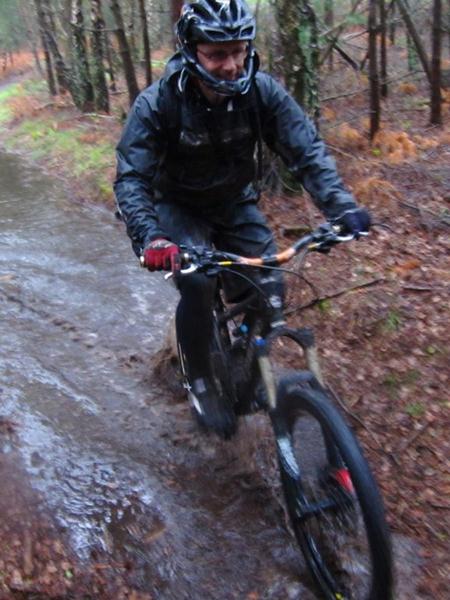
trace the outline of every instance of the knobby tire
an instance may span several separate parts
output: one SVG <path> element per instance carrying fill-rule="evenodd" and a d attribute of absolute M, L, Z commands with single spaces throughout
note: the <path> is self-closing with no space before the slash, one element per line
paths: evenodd
<path fill-rule="evenodd" d="M 272 424 L 276 436 L 281 477 L 287 508 L 295 536 L 311 572 L 327 600 L 391 600 L 393 596 L 393 578 L 390 539 L 380 493 L 359 445 L 350 429 L 317 382 L 308 382 L 308 378 L 304 373 L 284 378 L 279 383 L 277 409 L 271 413 Z M 297 456 L 296 426 L 303 420 L 315 428 L 313 454 L 317 449 L 320 436 L 324 451 L 320 466 L 313 465 L 309 484 L 306 476 L 308 458 L 312 448 L 304 449 L 306 459 L 299 460 Z M 349 542 L 337 548 L 336 540 L 358 535 L 358 523 L 364 530 L 363 535 L 367 545 L 367 565 L 356 547 L 353 553 L 359 562 L 351 573 L 349 567 L 351 552 Z M 327 475 L 330 471 L 343 465 L 350 476 L 355 493 L 343 492 Z M 316 511 L 306 520 L 301 519 L 302 507 L 316 505 Z M 325 507 L 324 502 L 331 499 L 334 508 Z M 366 568 L 371 572 L 363 576 Z"/>

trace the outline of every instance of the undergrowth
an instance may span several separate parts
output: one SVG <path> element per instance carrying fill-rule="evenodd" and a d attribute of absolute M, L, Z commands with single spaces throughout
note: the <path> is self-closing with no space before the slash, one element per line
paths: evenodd
<path fill-rule="evenodd" d="M 14 115 L 8 101 L 12 98 L 14 98 L 23 93 L 22 88 L 19 84 L 14 84 L 0 90 L 0 127 L 8 123 L 12 119 Z"/>
<path fill-rule="evenodd" d="M 10 151 L 25 151 L 34 160 L 42 162 L 48 170 L 77 178 L 83 185 L 83 195 L 105 202 L 111 202 L 112 196 L 111 175 L 114 168 L 114 157 L 115 137 L 105 135 L 98 123 L 99 117 L 95 115 L 86 118 L 85 122 L 80 122 L 69 107 L 61 100 L 50 103 L 51 111 L 44 100 L 46 92 L 45 82 L 37 80 L 28 80 L 21 84 L 13 84 L 0 92 L 0 128 L 3 124 L 3 145 Z M 14 124 L 14 136 L 7 136 L 7 124 Z"/>

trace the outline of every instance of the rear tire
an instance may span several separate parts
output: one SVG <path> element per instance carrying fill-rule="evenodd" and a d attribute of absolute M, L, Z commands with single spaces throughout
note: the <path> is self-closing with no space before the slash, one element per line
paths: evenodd
<path fill-rule="evenodd" d="M 309 375 L 302 373 L 280 380 L 277 409 L 271 413 L 272 423 L 275 432 L 282 484 L 288 512 L 295 536 L 310 570 L 327 600 L 390 600 L 393 596 L 393 578 L 390 539 L 385 519 L 382 500 L 375 481 L 355 437 L 324 391 Z"/>

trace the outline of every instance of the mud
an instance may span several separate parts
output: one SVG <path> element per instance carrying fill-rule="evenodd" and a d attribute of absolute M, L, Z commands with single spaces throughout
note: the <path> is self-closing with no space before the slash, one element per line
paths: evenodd
<path fill-rule="evenodd" d="M 152 376 L 152 358 L 161 346 L 176 302 L 176 292 L 157 275 L 151 276 L 135 262 L 122 226 L 106 209 L 81 206 L 70 201 L 70 193 L 15 156 L 0 153 L 0 297 L 2 317 L 0 324 L 1 402 L 0 417 L 14 429 L 0 431 L 0 460 L 3 480 L 11 483 L 0 491 L 4 533 L 8 506 L 16 504 L 20 522 L 45 518 L 68 546 L 68 553 L 79 569 L 99 560 L 131 589 L 162 599 L 202 598 L 221 599 L 241 598 L 300 599 L 315 598 L 297 550 L 285 525 L 283 509 L 254 459 L 257 438 L 271 433 L 260 422 L 244 425 L 237 441 L 228 444 L 199 435 L 186 405 Z M 412 541 L 396 537 L 401 592 L 398 598 L 413 598 L 417 549 Z M 38 535 L 30 524 L 29 535 Z M 23 500 L 13 501 L 18 493 Z"/>

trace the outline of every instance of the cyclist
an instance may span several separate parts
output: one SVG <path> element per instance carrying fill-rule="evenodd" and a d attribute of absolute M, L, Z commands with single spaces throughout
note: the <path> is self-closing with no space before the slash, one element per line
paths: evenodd
<path fill-rule="evenodd" d="M 218 249 L 252 257 L 277 252 L 273 236 L 258 206 L 258 186 L 255 181 L 262 140 L 282 158 L 289 169 L 302 184 L 328 219 L 342 224 L 347 231 L 356 235 L 370 227 L 369 212 L 358 207 L 352 195 L 344 186 L 328 153 L 313 124 L 281 85 L 270 76 L 258 70 L 258 56 L 254 48 L 255 20 L 244 0 L 197 0 L 184 4 L 177 26 L 178 52 L 169 60 L 162 78 L 141 93 L 132 107 L 117 149 L 118 166 L 115 190 L 118 205 L 134 250 L 150 271 L 175 268 L 180 245 L 213 245 Z M 191 397 L 200 409 L 205 426 L 225 435 L 234 431 L 235 418 L 230 407 L 226 409 L 209 365 L 209 343 L 212 332 L 212 309 L 216 283 L 214 278 L 195 273 L 178 279 L 180 298 L 176 314 L 177 338 L 186 358 Z M 283 281 L 273 270 L 269 275 L 252 276 L 263 290 L 273 309 L 270 318 L 273 326 L 282 319 Z M 245 286 L 224 280 L 227 301 L 237 301 L 246 291 Z M 258 147 L 258 161 L 253 157 Z"/>

